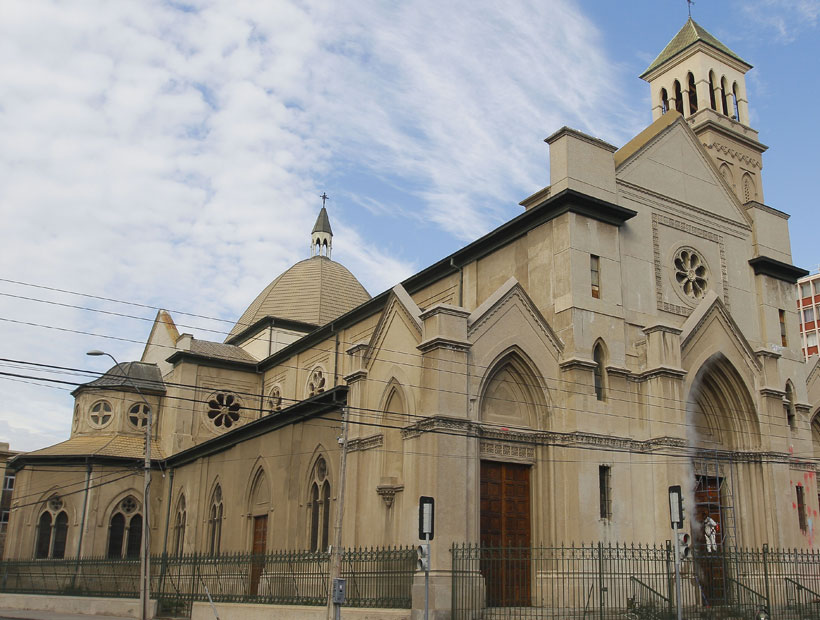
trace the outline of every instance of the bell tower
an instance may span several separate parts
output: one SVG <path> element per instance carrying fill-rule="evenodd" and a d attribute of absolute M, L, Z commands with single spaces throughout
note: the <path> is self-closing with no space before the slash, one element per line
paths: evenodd
<path fill-rule="evenodd" d="M 758 141 L 758 132 L 749 126 L 749 111 L 744 74 L 753 67 L 690 18 L 682 28 L 640 77 L 650 84 L 653 121 L 666 113 L 675 112 L 682 114 L 706 148 L 723 176 L 743 204 L 752 201 L 763 203 L 762 172 L 762 154 L 768 148 Z"/>

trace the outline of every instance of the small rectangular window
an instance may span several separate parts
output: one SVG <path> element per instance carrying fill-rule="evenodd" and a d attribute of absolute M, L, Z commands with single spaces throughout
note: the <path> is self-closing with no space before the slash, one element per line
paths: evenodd
<path fill-rule="evenodd" d="M 814 347 L 818 346 L 818 337 L 816 332 L 811 332 L 807 334 L 807 347 Z"/>
<path fill-rule="evenodd" d="M 800 285 L 801 289 L 801 298 L 811 297 L 811 283 L 809 282 L 805 282 Z"/>
<path fill-rule="evenodd" d="M 797 510 L 800 530 L 805 533 L 807 530 L 807 519 L 804 492 L 804 488 L 799 484 L 796 488 L 797 504 Z"/>
<path fill-rule="evenodd" d="M 599 480 L 600 502 L 600 519 L 611 519 L 612 515 L 611 506 L 611 467 L 607 465 L 601 465 L 599 468 Z"/>
<path fill-rule="evenodd" d="M 778 310 L 779 316 L 780 330 L 781 338 L 781 342 L 782 346 L 787 347 L 788 343 L 786 332 L 785 312 L 782 308 Z"/>
<path fill-rule="evenodd" d="M 7 524 L 9 520 L 9 511 L 2 511 L 2 513 L 0 513 L 0 523 L 5 524 Z"/>
<path fill-rule="evenodd" d="M 14 485 L 15 476 L 13 475 L 7 474 L 5 477 L 3 490 L 9 491 L 13 491 Z"/>
<path fill-rule="evenodd" d="M 600 298 L 600 258 L 596 255 L 590 255 L 590 266 L 591 288 L 592 297 L 597 299 Z"/>
<path fill-rule="evenodd" d="M 807 323 L 812 322 L 815 320 L 815 316 L 813 307 L 811 307 L 804 310 L 804 322 Z"/>

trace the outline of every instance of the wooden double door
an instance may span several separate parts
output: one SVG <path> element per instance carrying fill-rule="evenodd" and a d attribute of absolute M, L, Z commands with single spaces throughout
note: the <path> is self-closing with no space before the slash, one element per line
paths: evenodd
<path fill-rule="evenodd" d="M 530 466 L 526 465 L 489 461 L 482 461 L 480 475 L 480 539 L 482 550 L 481 571 L 485 578 L 488 607 L 518 607 L 531 605 L 531 550 Z"/>

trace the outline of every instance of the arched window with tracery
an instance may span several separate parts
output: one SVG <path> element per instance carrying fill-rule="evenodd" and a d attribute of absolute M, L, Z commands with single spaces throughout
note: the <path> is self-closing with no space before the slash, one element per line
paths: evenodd
<path fill-rule="evenodd" d="M 606 400 L 606 380 L 607 380 L 605 364 L 606 363 L 605 356 L 602 344 L 600 342 L 595 345 L 593 352 L 593 358 L 595 366 L 593 371 L 594 377 L 594 389 L 597 400 L 602 401 Z"/>
<path fill-rule="evenodd" d="M 275 413 L 282 410 L 282 393 L 281 386 L 275 385 L 269 390 L 267 403 L 268 413 Z"/>
<path fill-rule="evenodd" d="M 743 189 L 743 195 L 744 203 L 756 199 L 757 195 L 755 185 L 753 179 L 749 173 L 744 173 L 742 185 Z"/>
<path fill-rule="evenodd" d="M 174 524 L 174 555 L 181 555 L 184 550 L 184 542 L 187 517 L 186 504 L 184 495 L 182 495 L 178 502 Z"/>
<path fill-rule="evenodd" d="M 326 461 L 322 455 L 316 459 L 312 470 L 309 499 L 310 519 L 310 551 L 321 551 L 327 549 L 329 537 L 330 504 L 331 490 Z"/>
<path fill-rule="evenodd" d="M 698 110 L 698 106 L 696 84 L 694 76 L 691 72 L 688 75 L 688 96 L 689 100 L 690 114 L 694 114 Z"/>
<path fill-rule="evenodd" d="M 64 502 L 59 496 L 54 495 L 47 501 L 46 506 L 39 519 L 36 533 L 35 558 L 40 559 L 50 558 L 61 559 L 65 557 L 68 529 L 68 515 L 64 509 Z"/>
<path fill-rule="evenodd" d="M 674 83 L 675 103 L 675 108 L 678 113 L 684 114 L 683 102 L 683 98 L 681 86 L 680 82 L 676 79 Z"/>
<path fill-rule="evenodd" d="M 216 555 L 220 553 L 221 541 L 221 535 L 224 507 L 221 486 L 217 485 L 213 492 L 210 504 L 209 515 L 208 542 L 208 550 L 211 555 Z"/>
<path fill-rule="evenodd" d="M 326 380 L 323 369 L 321 367 L 317 367 L 311 372 L 306 389 L 306 397 L 309 398 L 325 391 L 326 387 Z"/>
<path fill-rule="evenodd" d="M 134 557 L 139 557 L 142 542 L 143 522 L 143 515 L 139 512 L 140 504 L 134 496 L 129 495 L 118 503 L 110 519 L 108 536 L 107 557 L 111 558 Z"/>

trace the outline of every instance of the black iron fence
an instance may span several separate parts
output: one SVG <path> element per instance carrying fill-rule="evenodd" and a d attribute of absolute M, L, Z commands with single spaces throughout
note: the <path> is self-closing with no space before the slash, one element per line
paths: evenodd
<path fill-rule="evenodd" d="M 151 595 L 158 600 L 161 613 L 169 615 L 189 616 L 193 601 L 238 602 L 302 605 L 325 605 L 328 598 L 329 554 L 301 551 L 268 553 L 261 555 L 243 554 L 156 556 L 151 559 Z M 12 560 L 0 562 L 0 592 L 130 598 L 139 597 L 140 561 L 136 559 L 83 558 L 54 560 Z M 345 549 L 342 558 L 342 577 L 347 579 L 347 605 L 353 607 L 410 608 L 412 584 L 417 556 L 413 547 Z"/>
<path fill-rule="evenodd" d="M 625 545 L 600 543 L 592 545 L 518 548 L 491 548 L 474 545 L 457 545 L 452 548 L 453 572 L 453 620 L 467 620 L 580 618 L 594 620 L 622 618 L 668 620 L 676 618 L 675 562 L 672 545 Z M 792 620 L 820 617 L 820 551 L 770 550 L 765 546 L 761 549 L 735 549 L 710 553 L 700 550 L 681 563 L 681 600 L 684 618 L 756 618 L 763 612 L 773 619 Z"/>

